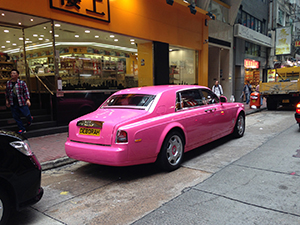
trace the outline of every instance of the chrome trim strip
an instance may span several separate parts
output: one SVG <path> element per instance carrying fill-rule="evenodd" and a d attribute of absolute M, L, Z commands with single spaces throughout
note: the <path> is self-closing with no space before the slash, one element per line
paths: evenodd
<path fill-rule="evenodd" d="M 85 120 L 84 120 L 79 120 L 81 121 L 78 121 L 76 125 L 79 126 L 83 127 L 98 128 L 102 128 L 104 122 L 102 121 Z"/>
<path fill-rule="evenodd" d="M 84 144 L 96 145 L 103 146 L 111 147 L 111 145 L 99 144 L 84 142 L 72 140 L 69 140 L 72 142 Z"/>

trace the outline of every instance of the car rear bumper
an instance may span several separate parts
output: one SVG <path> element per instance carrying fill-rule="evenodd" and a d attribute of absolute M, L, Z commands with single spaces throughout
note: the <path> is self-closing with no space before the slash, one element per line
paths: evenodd
<path fill-rule="evenodd" d="M 300 114 L 296 113 L 295 114 L 295 118 L 298 124 L 299 122 L 300 124 Z"/>
<path fill-rule="evenodd" d="M 18 210 L 20 210 L 26 207 L 27 206 L 33 205 L 34 204 L 38 202 L 39 202 L 42 197 L 44 193 L 44 191 L 42 187 L 40 187 L 37 192 L 36 196 L 34 198 L 30 199 L 25 202 L 21 203 L 18 207 Z"/>
<path fill-rule="evenodd" d="M 65 150 L 68 157 L 78 160 L 93 163 L 102 165 L 117 166 L 124 166 L 133 165 L 134 163 L 128 161 L 127 145 L 120 145 L 120 147 L 104 146 L 86 143 L 82 143 L 76 142 L 69 140 L 65 144 Z"/>

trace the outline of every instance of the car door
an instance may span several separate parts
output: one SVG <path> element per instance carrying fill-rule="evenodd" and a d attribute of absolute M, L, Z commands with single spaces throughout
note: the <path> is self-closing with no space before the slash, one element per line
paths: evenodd
<path fill-rule="evenodd" d="M 185 129 L 187 137 L 186 136 L 187 146 L 190 147 L 196 147 L 200 145 L 204 142 L 209 138 L 209 134 L 207 132 L 210 126 L 209 121 L 212 120 L 208 118 L 212 116 L 212 115 L 206 112 L 206 107 L 203 103 L 201 94 L 199 89 L 191 89 L 187 90 L 181 91 L 177 93 L 176 104 L 177 111 L 180 115 L 180 121 L 183 125 Z"/>
<path fill-rule="evenodd" d="M 230 119 L 229 115 L 226 108 L 220 102 L 220 100 L 211 90 L 203 88 L 201 90 L 203 101 L 206 105 L 206 107 L 205 112 L 209 115 L 211 116 L 207 117 L 205 117 L 209 119 L 208 124 L 209 122 L 209 131 L 211 138 L 222 135 L 228 128 L 228 123 Z"/>

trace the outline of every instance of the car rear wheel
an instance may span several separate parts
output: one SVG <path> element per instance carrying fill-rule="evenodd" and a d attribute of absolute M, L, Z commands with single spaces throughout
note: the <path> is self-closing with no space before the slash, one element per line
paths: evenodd
<path fill-rule="evenodd" d="M 12 207 L 11 203 L 9 199 L 8 194 L 7 192 L 0 188 L 0 225 L 2 225 L 6 224 L 9 218 L 10 212 L 11 214 Z"/>
<path fill-rule="evenodd" d="M 166 137 L 163 143 L 160 153 L 158 157 L 158 162 L 159 164 L 162 168 L 163 169 L 167 171 L 172 171 L 178 168 L 179 168 L 183 158 L 184 148 L 183 139 L 182 135 L 178 132 L 174 131 L 171 131 Z"/>
<path fill-rule="evenodd" d="M 245 119 L 244 115 L 240 113 L 237 119 L 234 130 L 233 135 L 238 138 L 243 136 L 245 131 Z"/>

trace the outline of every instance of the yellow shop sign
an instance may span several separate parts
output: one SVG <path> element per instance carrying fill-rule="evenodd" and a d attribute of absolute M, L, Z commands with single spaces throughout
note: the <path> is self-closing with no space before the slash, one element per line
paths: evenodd
<path fill-rule="evenodd" d="M 83 0 L 85 1 L 79 0 L 50 0 L 50 8 L 59 10 L 79 15 L 104 21 L 109 23 L 110 21 L 109 0 Z"/>

